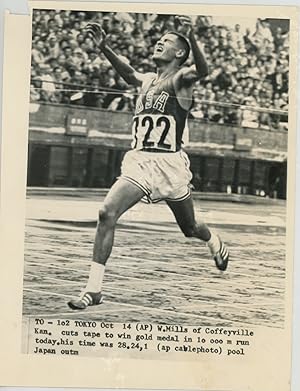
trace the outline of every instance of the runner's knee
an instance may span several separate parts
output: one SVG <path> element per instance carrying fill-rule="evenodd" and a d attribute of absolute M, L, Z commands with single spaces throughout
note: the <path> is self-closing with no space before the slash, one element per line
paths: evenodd
<path fill-rule="evenodd" d="M 198 223 L 193 224 L 195 225 L 188 225 L 184 227 L 181 228 L 185 236 L 191 238 L 191 237 L 195 237 L 207 242 L 210 238 L 211 235 L 209 230 L 206 224 L 202 223 L 198 224 Z"/>
<path fill-rule="evenodd" d="M 103 206 L 99 211 L 98 216 L 98 221 L 102 224 L 104 224 L 108 226 L 114 226 L 117 220 L 117 215 L 116 211 L 112 208 L 107 206 Z"/>
<path fill-rule="evenodd" d="M 181 229 L 185 237 L 191 238 L 189 237 L 194 237 L 195 235 L 196 228 L 195 225 L 184 225 L 186 226 L 182 226 Z"/>

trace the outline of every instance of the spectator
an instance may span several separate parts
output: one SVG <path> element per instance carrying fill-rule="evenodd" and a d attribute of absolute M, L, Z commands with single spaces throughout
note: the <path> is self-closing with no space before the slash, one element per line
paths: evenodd
<path fill-rule="evenodd" d="M 248 97 L 244 99 L 244 105 L 247 107 L 243 109 L 242 114 L 242 120 L 241 124 L 243 127 L 258 128 L 259 122 L 258 123 L 259 117 L 259 113 L 255 110 L 256 104 L 255 100 L 251 97 Z"/>
<path fill-rule="evenodd" d="M 47 22 L 47 33 L 49 34 L 53 33 L 54 35 L 58 29 L 58 27 L 56 23 L 55 19 L 51 18 L 49 18 Z"/>
<path fill-rule="evenodd" d="M 91 81 L 90 91 L 84 94 L 84 105 L 92 107 L 102 107 L 103 105 L 103 97 L 104 95 L 105 94 L 101 93 L 100 86 L 100 80 L 97 78 L 93 78 Z"/>
<path fill-rule="evenodd" d="M 274 36 L 274 44 L 277 51 L 278 51 L 284 46 L 286 38 L 287 38 L 287 34 L 284 34 L 281 27 L 277 27 Z"/>
<path fill-rule="evenodd" d="M 80 32 L 81 28 L 81 24 L 79 20 L 78 19 L 74 21 L 72 29 L 70 31 L 73 38 L 74 39 L 76 40 L 78 35 Z"/>
<path fill-rule="evenodd" d="M 270 29 L 270 26 L 267 20 L 258 19 L 256 25 L 256 30 L 253 36 L 253 43 L 258 47 L 260 47 L 265 44 L 265 40 L 266 40 L 271 43 L 275 40 L 274 39 L 272 33 Z"/>
<path fill-rule="evenodd" d="M 248 62 L 247 73 L 251 78 L 259 78 L 260 76 L 260 70 L 257 65 L 256 59 L 254 58 L 250 58 Z"/>
<path fill-rule="evenodd" d="M 89 69 L 92 73 L 95 69 L 99 69 L 102 61 L 100 57 L 97 55 L 96 51 L 92 50 L 91 49 L 88 53 L 88 57 Z"/>
<path fill-rule="evenodd" d="M 41 100 L 46 101 L 52 102 L 55 101 L 55 90 L 56 90 L 53 77 L 52 72 L 50 65 L 46 64 L 40 64 L 39 70 L 41 75 L 36 78 L 41 81 L 40 89 L 41 99 Z"/>
<path fill-rule="evenodd" d="M 289 91 L 288 90 L 288 76 L 286 71 L 285 70 L 284 66 L 280 65 L 279 65 L 275 68 L 275 72 L 272 74 L 267 76 L 267 80 L 269 80 L 272 85 L 274 92 L 278 92 L 280 93 Z"/>
<path fill-rule="evenodd" d="M 36 88 L 34 84 L 31 84 L 30 87 L 30 102 L 35 102 L 40 101 L 41 97 L 39 92 Z"/>
<path fill-rule="evenodd" d="M 49 36 L 48 41 L 47 47 L 49 56 L 51 58 L 56 58 L 59 56 L 60 52 L 60 48 L 59 44 L 55 35 L 54 34 Z"/>
<path fill-rule="evenodd" d="M 273 123 L 272 118 L 269 112 L 267 111 L 261 111 L 263 112 L 259 112 L 258 120 L 259 122 L 259 127 L 263 129 L 267 129 L 272 130 L 273 128 Z M 264 108 L 269 109 L 271 108 L 271 102 L 268 100 L 261 100 L 261 104 L 262 104 Z"/>
<path fill-rule="evenodd" d="M 203 102 L 203 93 L 199 90 L 201 89 L 195 89 L 194 94 L 194 98 L 193 107 L 191 111 L 191 116 L 192 118 L 203 119 L 204 117 Z"/>
<path fill-rule="evenodd" d="M 218 75 L 214 81 L 214 83 L 218 85 L 220 88 L 225 90 L 229 87 L 233 87 L 236 83 L 236 81 L 233 75 L 230 70 L 230 66 L 228 64 L 224 64 L 222 68 L 222 70 Z"/>
<path fill-rule="evenodd" d="M 236 47 L 238 47 L 238 44 L 243 45 L 243 36 L 241 32 L 241 28 L 240 24 L 235 24 L 234 28 L 231 33 L 232 39 L 234 42 Z"/>
<path fill-rule="evenodd" d="M 43 41 L 39 39 L 33 44 L 32 53 L 32 61 L 34 64 L 38 66 L 45 63 L 46 59 L 45 52 L 46 54 L 46 49 Z"/>

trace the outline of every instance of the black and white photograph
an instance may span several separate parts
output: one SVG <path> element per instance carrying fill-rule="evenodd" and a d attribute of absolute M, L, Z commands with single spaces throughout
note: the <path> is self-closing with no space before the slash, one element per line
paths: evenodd
<path fill-rule="evenodd" d="M 280 327 L 284 325 L 285 247 L 289 74 L 289 19 L 195 16 L 110 12 L 89 12 L 34 9 L 32 17 L 32 47 L 26 225 L 23 317 L 42 315 L 48 317 L 66 316 L 78 319 L 158 323 L 238 327 L 242 325 Z"/>
<path fill-rule="evenodd" d="M 31 1 L 30 18 L 6 15 L 6 54 L 4 87 L 5 131 L 2 140 L 1 195 L 3 230 L 1 257 L 7 259 L 3 288 L 11 281 L 7 294 L 12 300 L 10 320 L 6 324 L 14 336 L 3 344 L 14 344 L 21 385 L 76 387 L 199 389 L 208 390 L 288 391 L 290 383 L 294 229 L 296 126 L 296 63 L 297 59 L 296 10 L 286 7 L 234 6 L 194 6 L 153 4 L 49 2 Z M 19 40 L 22 18 L 24 40 L 19 51 L 14 50 Z M 17 283 L 16 295 L 10 295 Z M 15 280 L 10 277 L 14 266 Z"/>

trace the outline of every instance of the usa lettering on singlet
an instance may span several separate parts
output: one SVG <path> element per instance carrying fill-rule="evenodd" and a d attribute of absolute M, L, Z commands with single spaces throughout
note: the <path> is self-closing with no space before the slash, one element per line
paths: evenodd
<path fill-rule="evenodd" d="M 155 82 L 156 76 L 154 75 L 146 81 L 142 87 L 136 105 L 135 117 L 133 117 L 132 136 L 133 134 L 132 148 L 137 150 L 162 151 L 175 152 L 181 149 L 183 130 L 184 132 L 188 112 L 181 107 L 178 102 L 172 81 L 173 75 L 171 75 L 165 79 L 159 82 Z"/>

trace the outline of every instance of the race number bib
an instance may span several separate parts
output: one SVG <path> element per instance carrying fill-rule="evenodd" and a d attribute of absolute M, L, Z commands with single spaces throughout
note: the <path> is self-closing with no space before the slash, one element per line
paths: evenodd
<path fill-rule="evenodd" d="M 176 124 L 175 120 L 172 116 L 164 115 L 160 115 L 146 114 L 144 115 L 138 115 L 133 118 L 133 123 L 132 132 L 133 138 L 132 147 L 133 149 L 142 150 L 155 148 L 164 151 L 176 151 Z"/>

